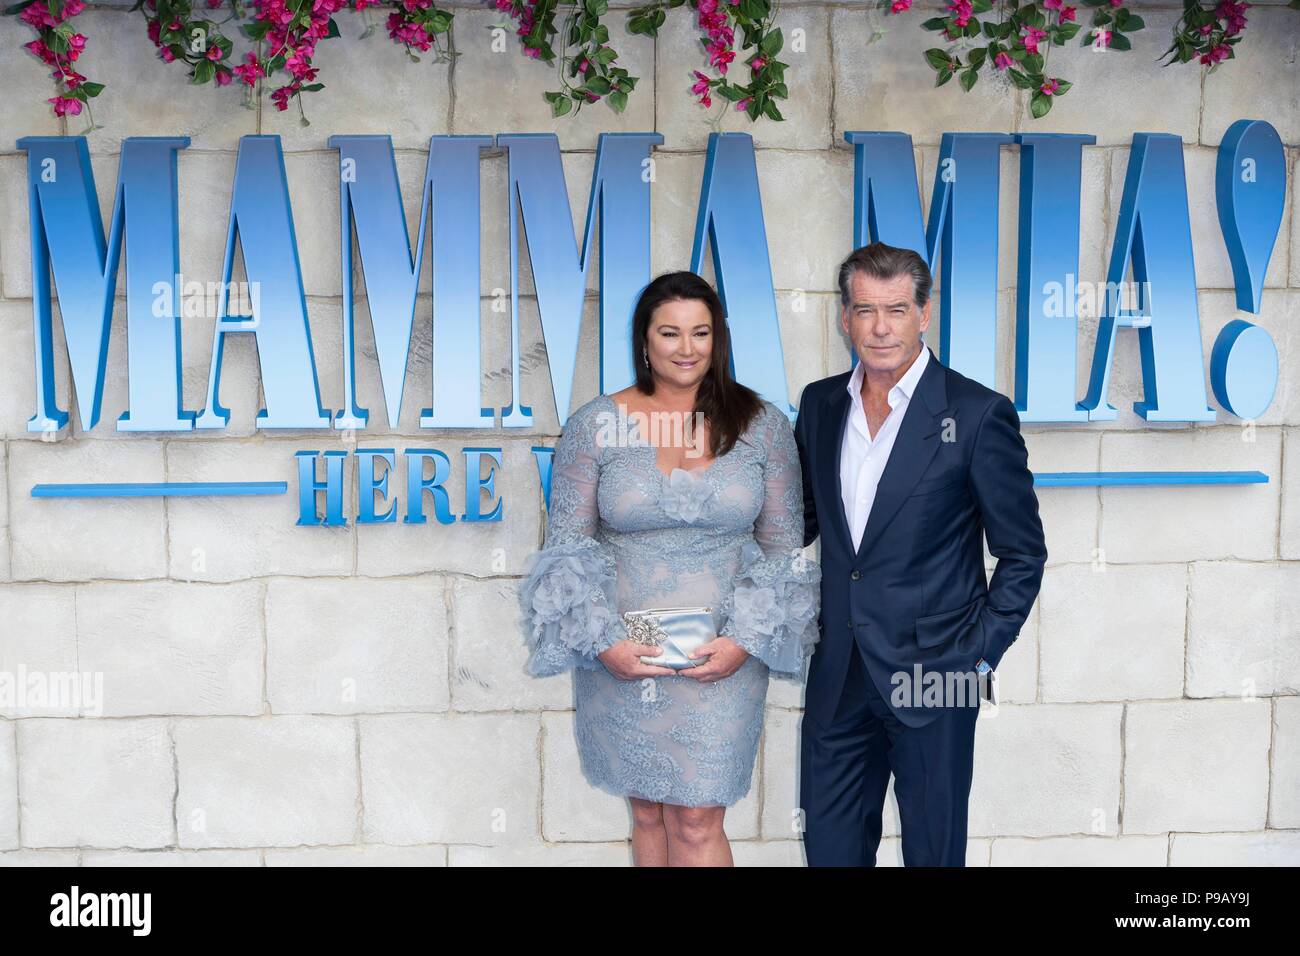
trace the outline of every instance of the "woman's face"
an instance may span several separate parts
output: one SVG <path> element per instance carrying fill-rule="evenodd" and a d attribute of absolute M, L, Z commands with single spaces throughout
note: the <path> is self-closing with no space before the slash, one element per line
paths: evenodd
<path fill-rule="evenodd" d="M 712 315 L 704 301 L 692 299 L 681 299 L 663 302 L 654 310 L 649 325 L 646 344 L 650 368 L 655 378 L 683 388 L 695 387 L 702 380 L 710 365 L 713 345 Z"/>

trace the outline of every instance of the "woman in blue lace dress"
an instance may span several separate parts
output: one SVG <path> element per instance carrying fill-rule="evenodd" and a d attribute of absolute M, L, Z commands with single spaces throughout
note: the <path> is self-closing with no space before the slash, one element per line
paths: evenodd
<path fill-rule="evenodd" d="M 597 397 L 571 414 L 555 449 L 544 548 L 529 557 L 519 593 L 531 673 L 540 676 L 575 670 L 576 733 L 582 771 L 591 784 L 632 801 L 632 854 L 637 865 L 730 865 L 732 856 L 722 827 L 725 810 L 749 792 L 762 725 L 769 672 L 799 678 L 817 639 L 819 566 L 802 555 L 803 515 L 801 471 L 791 425 L 782 411 L 730 377 L 730 339 L 720 300 L 709 284 L 691 272 L 660 275 L 643 290 L 632 320 L 637 383 L 621 392 Z M 640 662 L 641 656 L 660 652 L 629 640 L 620 614 L 629 610 L 703 605 L 712 608 L 716 636 L 697 653 L 699 665 L 679 671 Z"/>

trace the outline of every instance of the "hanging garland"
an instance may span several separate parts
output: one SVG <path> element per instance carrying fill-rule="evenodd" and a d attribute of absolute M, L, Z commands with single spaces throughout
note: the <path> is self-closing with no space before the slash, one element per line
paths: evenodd
<path fill-rule="evenodd" d="M 136 0 L 160 59 L 185 66 L 191 83 L 224 86 L 240 81 L 250 105 L 265 87 L 278 111 L 295 102 L 306 125 L 302 95 L 324 88 L 313 62 L 318 44 L 341 35 L 334 15 L 350 10 L 363 16 L 366 38 L 376 30 L 373 13 L 386 13 L 384 29 L 412 60 L 432 50 L 436 62 L 454 55 L 438 40 L 448 34 L 454 15 L 428 0 L 205 0 L 197 13 L 194 0 Z M 1075 39 L 1100 51 L 1130 51 L 1130 35 L 1146 28 L 1143 19 L 1121 0 L 1078 0 L 1092 12 L 1085 27 L 1078 7 L 1061 0 L 950 0 L 947 16 L 930 17 L 919 26 L 939 34 L 945 45 L 923 51 L 940 87 L 956 77 L 961 90 L 971 91 L 985 67 L 1030 93 L 1029 108 L 1034 119 L 1044 115 L 1073 82 L 1048 70 L 1051 49 Z M 628 33 L 657 37 L 670 9 L 689 6 L 702 46 L 700 69 L 691 70 L 691 94 L 702 108 L 712 108 L 714 95 L 751 119 L 783 120 L 776 101 L 788 99 L 784 63 L 777 58 L 784 44 L 774 0 L 656 0 L 623 13 Z M 513 23 L 524 55 L 555 68 L 559 86 L 542 94 L 555 117 L 573 114 L 602 99 L 619 114 L 639 80 L 620 65 L 607 28 L 608 0 L 488 0 Z M 86 8 L 83 0 L 25 0 L 3 11 L 26 22 L 38 36 L 23 46 L 51 70 L 57 94 L 48 100 L 57 116 L 89 114 L 90 101 L 104 90 L 74 68 L 88 42 L 71 21 Z M 1234 0 L 1186 0 L 1163 65 L 1196 61 L 1211 73 L 1230 58 L 1243 37 L 1251 4 Z M 874 0 L 875 9 L 894 17 L 910 12 L 913 0 Z M 252 48 L 237 57 L 234 40 L 242 35 Z M 731 71 L 738 62 L 748 69 L 747 83 Z M 1300 0 L 1289 0 L 1288 8 L 1300 11 Z"/>

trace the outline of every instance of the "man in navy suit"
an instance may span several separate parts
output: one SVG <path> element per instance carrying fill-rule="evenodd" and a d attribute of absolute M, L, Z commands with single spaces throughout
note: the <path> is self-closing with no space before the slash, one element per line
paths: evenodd
<path fill-rule="evenodd" d="M 894 774 L 905 866 L 961 866 L 965 863 L 975 727 L 981 690 L 1027 619 L 1040 587 L 1047 550 L 1017 412 L 1008 398 L 942 365 L 920 339 L 929 324 L 931 276 L 925 261 L 912 251 L 875 243 L 855 250 L 840 267 L 841 323 L 858 357 L 855 369 L 806 386 L 795 429 L 803 469 L 806 547 L 821 534 L 821 642 L 811 660 L 801 737 L 800 785 L 808 865 L 875 865 L 887 784 Z M 984 567 L 984 540 L 998 564 L 989 582 Z"/>

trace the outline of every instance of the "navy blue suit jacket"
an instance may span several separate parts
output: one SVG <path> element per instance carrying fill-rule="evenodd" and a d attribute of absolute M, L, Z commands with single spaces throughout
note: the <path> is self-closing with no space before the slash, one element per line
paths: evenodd
<path fill-rule="evenodd" d="M 891 699 L 895 674 L 905 673 L 911 681 L 918 663 L 925 671 L 970 672 L 982 656 L 994 669 L 1021 629 L 1039 592 L 1047 551 L 1018 416 L 1009 398 L 942 365 L 932 353 L 913 393 L 879 483 L 859 549 L 854 550 L 840 490 L 840 447 L 851 404 L 846 388 L 849 371 L 810 384 L 804 389 L 795 428 L 803 473 L 806 547 L 821 534 L 821 640 L 811 659 L 804 712 L 825 724 L 834 716 L 855 642 L 861 648 L 872 682 L 902 722 L 912 727 L 926 724 L 940 711 L 911 705 L 911 691 L 902 705 Z M 997 563 L 991 582 L 985 577 L 984 537 Z"/>

